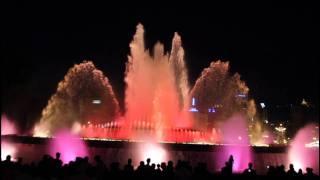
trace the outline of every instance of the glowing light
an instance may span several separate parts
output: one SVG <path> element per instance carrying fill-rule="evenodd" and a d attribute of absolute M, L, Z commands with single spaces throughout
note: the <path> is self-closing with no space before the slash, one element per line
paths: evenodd
<path fill-rule="evenodd" d="M 6 115 L 1 115 L 1 135 L 16 134 L 16 128 L 13 122 L 10 121 Z"/>
<path fill-rule="evenodd" d="M 270 145 L 269 144 L 259 143 L 255 143 L 254 146 L 261 147 L 269 147 Z"/>
<path fill-rule="evenodd" d="M 221 154 L 219 155 L 219 159 L 214 163 L 216 163 L 216 167 L 220 168 L 224 166 L 225 161 L 229 158 L 230 155 L 233 155 L 234 159 L 234 171 L 237 172 L 243 171 L 247 167 L 249 162 L 251 162 L 252 158 L 252 154 L 250 144 L 248 132 L 246 131 L 247 125 L 246 118 L 239 114 L 236 114 L 230 118 L 222 125 L 221 130 L 223 135 L 222 137 L 222 141 L 224 144 L 228 144 L 227 146 L 223 147 Z"/>
<path fill-rule="evenodd" d="M 307 106 L 308 108 L 309 104 L 303 97 L 301 104 L 302 105 Z"/>
<path fill-rule="evenodd" d="M 84 142 L 77 136 L 72 134 L 67 131 L 61 131 L 54 136 L 56 137 L 52 139 L 48 148 L 51 155 L 54 157 L 57 152 L 61 152 L 61 160 L 65 163 L 67 163 L 73 160 L 78 156 L 83 157 L 87 155 L 87 149 Z"/>
<path fill-rule="evenodd" d="M 236 96 L 244 98 L 245 97 L 247 96 L 244 94 L 239 94 Z"/>
<path fill-rule="evenodd" d="M 319 148 L 319 140 L 318 140 L 316 141 L 315 141 L 305 144 L 305 147 L 310 148 Z"/>
<path fill-rule="evenodd" d="M 193 107 L 188 110 L 191 112 L 198 112 L 198 110 L 194 107 Z"/>
<path fill-rule="evenodd" d="M 192 106 L 195 106 L 195 98 L 193 96 L 192 101 Z"/>
<path fill-rule="evenodd" d="M 156 164 L 167 161 L 166 152 L 159 144 L 148 143 L 143 145 L 142 145 L 139 150 L 140 152 L 140 158 L 144 160 L 147 160 L 145 159 L 150 158 L 152 163 L 156 163 Z"/>
<path fill-rule="evenodd" d="M 17 150 L 16 149 L 12 144 L 7 142 L 1 141 L 1 160 L 5 160 L 7 155 L 11 155 L 12 158 L 14 158 Z"/>
<path fill-rule="evenodd" d="M 34 128 L 34 132 L 33 136 L 36 137 L 48 137 L 49 131 L 48 133 L 48 129 L 43 126 L 43 125 L 39 123 L 37 124 L 36 124 Z"/>
<path fill-rule="evenodd" d="M 286 128 L 281 126 L 283 125 L 281 124 L 280 123 L 280 127 L 275 127 L 275 131 L 276 130 L 280 132 L 285 132 L 286 130 Z"/>
<path fill-rule="evenodd" d="M 252 162 L 251 149 L 251 147 L 249 146 L 235 145 L 237 146 L 222 146 L 222 152 L 220 152 L 219 156 L 218 161 L 215 162 L 217 167 L 219 168 L 219 170 L 223 167 L 225 163 L 228 159 L 230 155 L 233 155 L 234 160 L 233 169 L 234 172 L 241 172 L 246 168 L 247 168 L 249 162 Z"/>
<path fill-rule="evenodd" d="M 266 106 L 265 103 L 261 102 L 260 105 L 263 110 Z"/>
<path fill-rule="evenodd" d="M 101 100 L 94 100 L 93 99 L 92 104 L 101 104 Z"/>
<path fill-rule="evenodd" d="M 265 123 L 268 124 L 269 123 L 268 120 L 265 120 Z"/>
<path fill-rule="evenodd" d="M 74 122 L 72 126 L 71 131 L 72 133 L 77 134 L 81 132 L 81 124 L 78 122 Z"/>
<path fill-rule="evenodd" d="M 310 167 L 316 170 L 318 166 L 319 168 L 319 142 L 315 142 L 309 143 L 313 136 L 312 129 L 314 129 L 314 125 L 310 124 L 301 129 L 300 129 L 291 142 L 289 151 L 288 156 L 289 154 L 289 162 L 293 162 L 295 169 L 302 168 L 300 169 L 305 169 L 306 167 Z"/>
<path fill-rule="evenodd" d="M 211 107 L 213 108 L 209 108 L 208 111 L 209 112 L 215 113 L 216 112 L 215 108 Z"/>

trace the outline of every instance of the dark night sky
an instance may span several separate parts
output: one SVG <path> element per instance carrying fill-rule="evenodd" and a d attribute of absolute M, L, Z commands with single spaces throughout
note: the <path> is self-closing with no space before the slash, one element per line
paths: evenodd
<path fill-rule="evenodd" d="M 2 111 L 28 127 L 39 117 L 42 110 L 69 68 L 75 63 L 79 63 L 86 59 L 92 60 L 96 65 L 110 80 L 118 97 L 122 102 L 124 90 L 124 76 L 125 64 L 129 50 L 129 45 L 138 22 L 144 23 L 146 33 L 146 43 L 149 48 L 158 40 L 165 43 L 167 50 L 171 45 L 171 39 L 175 31 L 179 32 L 182 37 L 186 60 L 189 71 L 190 82 L 192 85 L 203 69 L 213 60 L 221 59 L 231 61 L 231 71 L 240 73 L 251 89 L 250 93 L 258 102 L 263 101 L 269 104 L 275 104 L 298 103 L 304 97 L 318 106 L 319 90 L 319 72 L 316 63 L 319 58 L 319 52 L 316 52 L 319 31 L 316 26 L 317 22 L 315 16 L 316 6 L 311 4 L 288 4 L 284 5 L 274 4 L 240 4 L 221 3 L 197 5 L 191 4 L 183 6 L 177 4 L 162 2 L 148 4 L 144 7 L 132 4 L 98 4 L 32 3 L 28 1 L 24 3 L 9 3 L 3 28 L 1 45 L 4 50 L 1 73 Z"/>

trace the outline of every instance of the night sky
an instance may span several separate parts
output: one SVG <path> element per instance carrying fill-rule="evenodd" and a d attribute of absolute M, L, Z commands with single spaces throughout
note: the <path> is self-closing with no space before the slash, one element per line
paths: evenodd
<path fill-rule="evenodd" d="M 220 59 L 231 62 L 231 71 L 240 73 L 243 80 L 247 82 L 250 89 L 250 95 L 258 102 L 264 101 L 267 105 L 298 103 L 304 98 L 318 107 L 319 89 L 319 68 L 316 64 L 320 54 L 316 50 L 319 44 L 317 24 L 315 14 L 317 6 L 310 4 L 242 4 L 219 3 L 198 5 L 194 4 L 183 5 L 160 1 L 142 5 L 138 4 L 83 4 L 49 3 L 29 2 L 22 3 L 12 3 L 7 5 L 10 11 L 6 12 L 1 41 L 2 57 L 1 80 L 2 96 L 1 94 L 2 111 L 21 124 L 25 128 L 30 128 L 35 120 L 39 119 L 41 111 L 46 105 L 49 98 L 55 92 L 58 82 L 62 80 L 67 71 L 73 64 L 81 62 L 86 59 L 94 62 L 98 69 L 102 70 L 109 79 L 119 100 L 123 104 L 125 63 L 129 52 L 129 44 L 134 34 L 136 25 L 140 22 L 144 25 L 146 33 L 146 44 L 149 49 L 158 39 L 165 44 L 168 51 L 171 47 L 171 40 L 176 30 L 182 37 L 186 62 L 189 70 L 190 84 L 193 84 L 203 69 L 209 65 L 211 61 Z"/>

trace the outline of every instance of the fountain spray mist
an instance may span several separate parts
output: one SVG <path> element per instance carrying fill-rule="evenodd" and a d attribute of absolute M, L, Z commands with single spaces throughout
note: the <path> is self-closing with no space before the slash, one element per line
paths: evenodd
<path fill-rule="evenodd" d="M 315 128 L 317 126 L 314 124 L 309 124 L 299 130 L 290 144 L 289 152 L 288 153 L 289 159 L 289 163 L 293 164 L 296 170 L 300 168 L 304 170 L 308 167 L 309 167 L 313 168 L 315 173 L 319 174 L 319 130 Z M 312 142 L 313 142 L 317 141 L 315 140 L 318 139 L 318 143 L 317 147 L 315 146 L 311 146 Z"/>
<path fill-rule="evenodd" d="M 1 117 L 1 135 L 8 135 L 17 134 L 17 129 L 14 123 L 4 114 L 2 114 Z M 17 148 L 15 147 L 14 143 L 5 141 L 1 139 L 1 160 L 5 160 L 5 159 L 7 155 L 11 155 L 13 158 L 14 159 L 17 152 Z"/>

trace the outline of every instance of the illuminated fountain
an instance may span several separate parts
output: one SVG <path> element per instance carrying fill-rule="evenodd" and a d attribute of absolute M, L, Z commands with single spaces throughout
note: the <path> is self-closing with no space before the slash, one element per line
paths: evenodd
<path fill-rule="evenodd" d="M 300 168 L 304 170 L 308 167 L 313 167 L 316 173 L 319 174 L 319 126 L 315 124 L 309 124 L 302 128 L 301 128 L 295 136 L 292 142 L 291 141 L 290 147 L 288 152 L 289 158 L 289 162 L 293 163 L 296 169 Z"/>
<path fill-rule="evenodd" d="M 125 114 L 120 116 L 118 102 L 108 81 L 101 71 L 96 69 L 92 62 L 86 61 L 71 68 L 66 75 L 63 81 L 59 83 L 57 91 L 50 99 L 47 106 L 43 111 L 41 121 L 35 126 L 34 135 L 44 137 L 53 136 L 62 127 L 66 128 L 81 134 L 81 137 L 120 140 L 146 140 L 172 142 L 207 143 L 221 143 L 222 138 L 221 129 L 225 121 L 237 113 L 247 120 L 252 119 L 255 113 L 252 109 L 252 103 L 247 99 L 249 89 L 241 79 L 239 74 L 231 75 L 229 71 L 229 63 L 220 61 L 212 62 L 209 67 L 204 70 L 192 89 L 190 89 L 184 57 L 184 50 L 182 46 L 181 37 L 175 32 L 172 42 L 171 53 L 164 53 L 164 47 L 160 42 L 156 43 L 151 54 L 144 46 L 144 31 L 143 26 L 139 24 L 130 46 L 130 55 L 126 64 L 125 81 L 126 85 L 125 98 Z"/>
<path fill-rule="evenodd" d="M 32 141 L 25 142 L 25 137 L 16 141 L 2 136 L 1 146 L 2 158 L 6 155 L 13 154 L 24 155 L 33 160 L 39 156 L 35 153 L 35 146 L 29 146 L 28 142 L 36 144 L 38 151 L 53 155 L 58 151 L 62 152 L 62 161 L 67 162 L 78 156 L 101 154 L 108 161 L 124 161 L 134 156 L 136 161 L 151 157 L 152 161 L 158 163 L 168 160 L 186 159 L 195 164 L 201 161 L 207 162 L 210 167 L 215 170 L 220 169 L 231 154 L 234 155 L 234 171 L 242 171 L 249 162 L 256 161 L 260 164 L 259 170 L 263 170 L 268 165 L 287 164 L 292 161 L 298 167 L 312 166 L 319 172 L 319 163 L 307 158 L 297 158 L 295 154 L 306 153 L 315 146 L 317 154 L 319 147 L 319 134 L 312 143 L 300 139 L 310 140 L 309 136 L 305 137 L 307 130 L 301 130 L 294 139 L 288 155 L 284 146 L 279 149 L 272 147 L 257 147 L 252 145 L 267 146 L 274 142 L 273 134 L 265 128 L 257 116 L 256 104 L 253 100 L 248 98 L 249 89 L 238 73 L 231 75 L 228 62 L 217 61 L 210 63 L 209 67 L 204 69 L 193 87 L 189 85 L 181 37 L 175 32 L 170 53 L 165 53 L 162 43 L 156 43 L 151 54 L 144 46 L 144 27 L 139 23 L 130 46 L 130 53 L 126 67 L 124 80 L 126 84 L 124 104 L 124 113 L 120 112 L 119 104 L 108 78 L 90 61 L 85 61 L 72 67 L 58 85 L 56 93 L 51 97 L 43 111 L 41 119 L 34 127 Z M 14 134 L 16 130 L 6 117 L 2 115 L 1 122 L 1 135 Z M 277 142 L 282 142 L 285 129 L 280 125 L 276 130 L 281 133 Z M 49 139 L 49 144 L 43 141 Z"/>
<path fill-rule="evenodd" d="M 70 69 L 64 78 L 64 80 L 59 83 L 56 93 L 50 99 L 47 106 L 42 112 L 42 116 L 39 123 L 35 126 L 34 133 L 35 136 L 51 136 L 61 129 L 80 130 L 82 124 L 91 123 L 97 124 L 113 120 L 117 117 L 119 109 L 118 102 L 115 97 L 112 88 L 107 79 L 100 70 L 97 70 L 92 62 L 83 62 L 82 64 L 76 65 Z"/>

